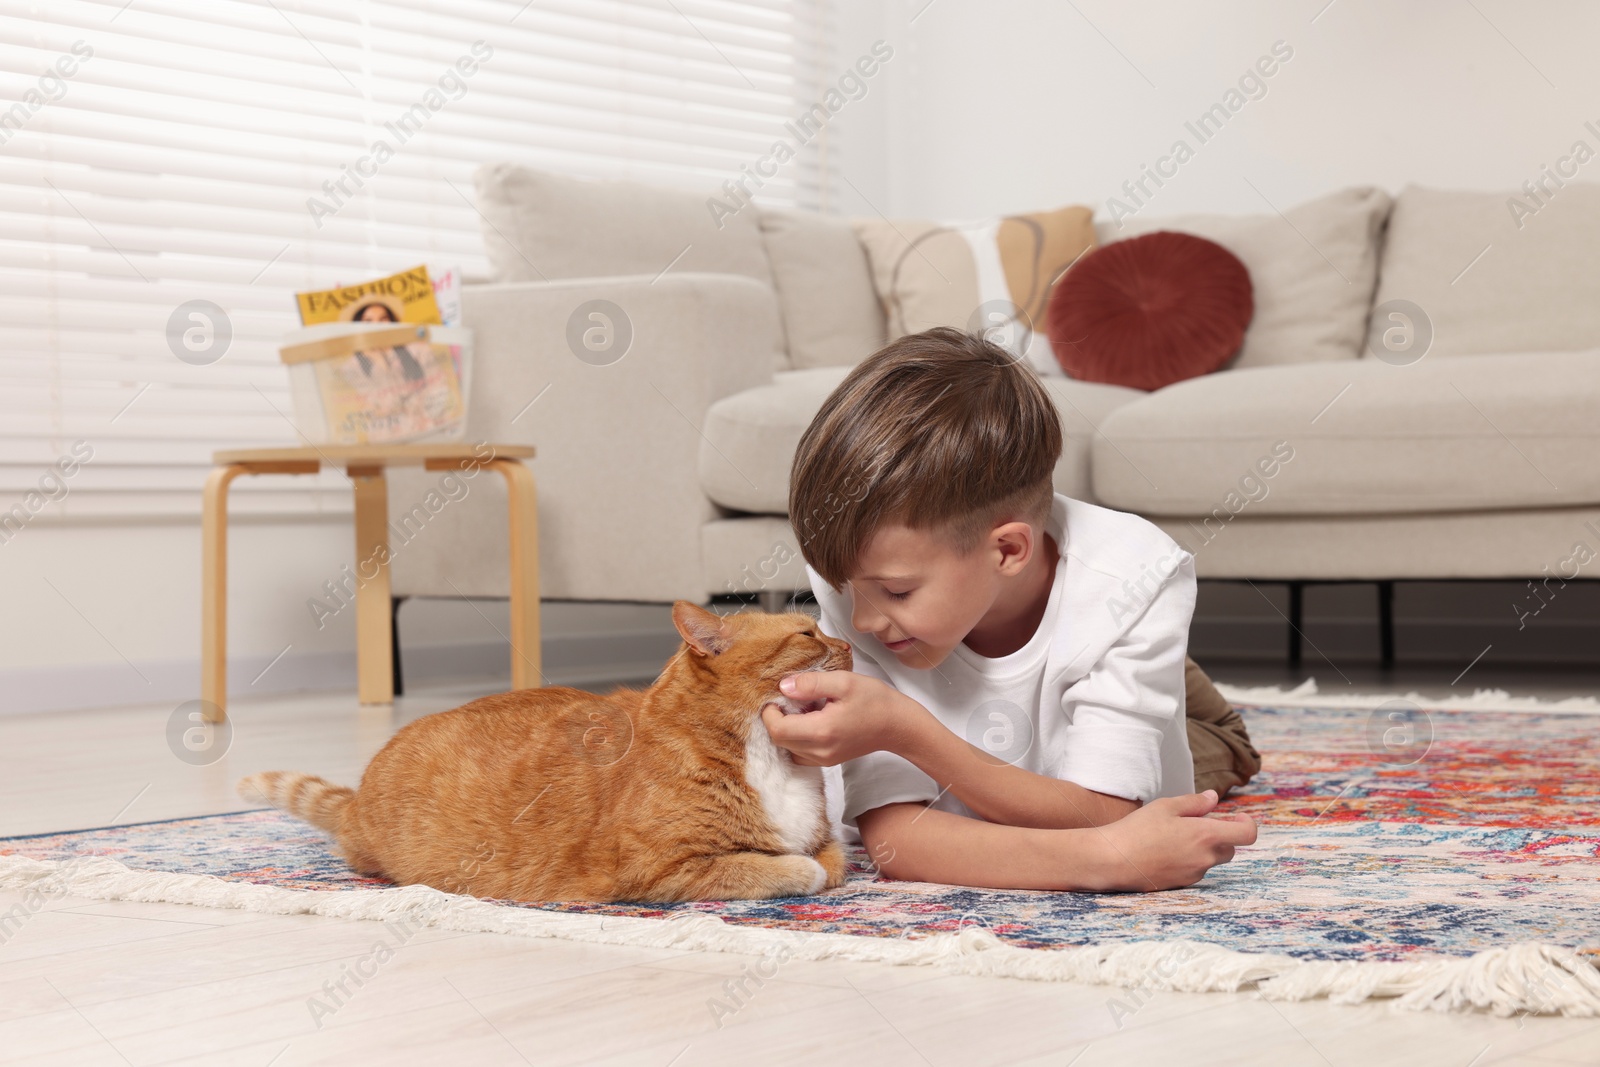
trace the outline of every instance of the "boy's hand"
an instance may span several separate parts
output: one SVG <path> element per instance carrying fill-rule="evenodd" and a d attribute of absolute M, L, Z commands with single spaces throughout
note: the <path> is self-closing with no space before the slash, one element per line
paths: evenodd
<path fill-rule="evenodd" d="M 1211 867 L 1232 860 L 1236 846 L 1254 844 L 1257 836 L 1256 823 L 1247 815 L 1239 814 L 1216 818 L 1205 818 L 1218 804 L 1217 793 L 1208 789 L 1205 793 L 1157 799 L 1098 831 L 1107 848 L 1103 859 L 1104 891 L 1146 891 L 1184 887 L 1198 883 Z"/>
<path fill-rule="evenodd" d="M 762 718 L 775 744 L 789 750 L 796 764 L 807 766 L 831 766 L 879 750 L 893 750 L 917 711 L 927 712 L 919 704 L 875 678 L 844 671 L 807 671 L 782 679 L 779 690 L 796 701 L 828 700 L 820 710 L 802 714 L 785 714 L 775 705 L 769 704 L 762 709 Z"/>

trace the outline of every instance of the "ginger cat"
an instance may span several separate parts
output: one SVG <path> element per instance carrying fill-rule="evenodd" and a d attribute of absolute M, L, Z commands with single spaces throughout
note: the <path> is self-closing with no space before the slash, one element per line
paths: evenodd
<path fill-rule="evenodd" d="M 822 635 L 810 616 L 742 613 L 723 618 L 681 600 L 672 615 L 685 644 L 646 691 L 620 689 L 603 697 L 564 687 L 524 689 L 485 698 L 408 724 L 371 760 L 356 791 L 307 774 L 276 771 L 253 775 L 239 782 L 240 795 L 266 801 L 331 833 L 350 866 L 364 874 L 476 896 L 530 902 L 572 900 L 660 902 L 801 896 L 844 882 L 845 861 L 825 811 L 821 768 L 798 766 L 771 741 L 759 713 L 770 702 L 793 714 L 810 710 L 779 694 L 778 681 L 788 673 L 851 668 L 848 643 Z"/>

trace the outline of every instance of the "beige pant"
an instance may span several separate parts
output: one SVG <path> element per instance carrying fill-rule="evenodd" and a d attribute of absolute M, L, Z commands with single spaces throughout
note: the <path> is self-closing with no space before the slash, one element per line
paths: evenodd
<path fill-rule="evenodd" d="M 1196 792 L 1214 788 L 1219 797 L 1225 797 L 1232 788 L 1245 784 L 1261 769 L 1261 758 L 1251 743 L 1242 719 L 1217 690 L 1209 677 L 1191 658 L 1186 663 L 1186 699 L 1188 739 L 1193 759 Z"/>

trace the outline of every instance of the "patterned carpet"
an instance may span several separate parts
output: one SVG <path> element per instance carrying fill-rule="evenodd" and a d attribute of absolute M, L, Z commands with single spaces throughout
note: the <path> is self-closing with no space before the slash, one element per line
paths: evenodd
<path fill-rule="evenodd" d="M 578 904 L 540 907 L 545 911 L 649 917 L 704 911 L 734 924 L 885 938 L 916 937 L 978 925 L 1017 947 L 1046 949 L 1074 945 L 1189 939 L 1249 953 L 1279 953 L 1306 960 L 1396 961 L 1461 956 L 1517 943 L 1537 942 L 1600 953 L 1600 715 L 1433 710 L 1396 719 L 1381 710 L 1248 707 L 1242 711 L 1265 759 L 1265 773 L 1224 807 L 1249 813 L 1263 823 L 1261 841 L 1190 889 L 1156 894 L 1101 895 L 978 890 L 874 879 L 857 853 L 848 885 L 817 897 L 772 901 L 646 906 Z M 99 854 L 139 870 L 215 875 L 224 879 L 330 892 L 383 885 L 351 875 L 315 830 L 275 812 L 266 811 L 1 840 L 0 852 L 49 861 Z"/>

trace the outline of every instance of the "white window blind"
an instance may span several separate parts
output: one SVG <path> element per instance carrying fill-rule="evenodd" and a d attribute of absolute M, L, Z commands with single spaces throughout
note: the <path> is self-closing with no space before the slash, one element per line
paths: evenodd
<path fill-rule="evenodd" d="M 817 101 L 832 76 L 825 0 L 71 0 L 42 0 L 0 12 L 0 495 L 0 512 L 37 490 L 48 469 L 82 440 L 93 453 L 70 477 L 45 481 L 58 515 L 195 513 L 211 452 L 219 447 L 296 444 L 287 379 L 275 352 L 280 335 L 298 325 L 292 292 L 378 277 L 419 263 L 461 267 L 468 280 L 487 276 L 471 177 L 480 162 L 511 160 L 579 176 L 620 177 L 714 194 L 744 166 L 766 156 L 786 124 Z M 240 511 L 346 510 L 348 484 L 327 471 L 318 479 L 263 476 L 235 483 Z M 167 339 L 173 309 L 200 299 L 222 307 L 233 336 L 222 359 L 204 366 L 180 361 Z M 761 202 L 814 208 L 827 195 L 826 129 L 759 190 Z M 360 163 L 383 140 L 393 157 Z M 356 189 L 345 168 L 372 170 Z"/>

